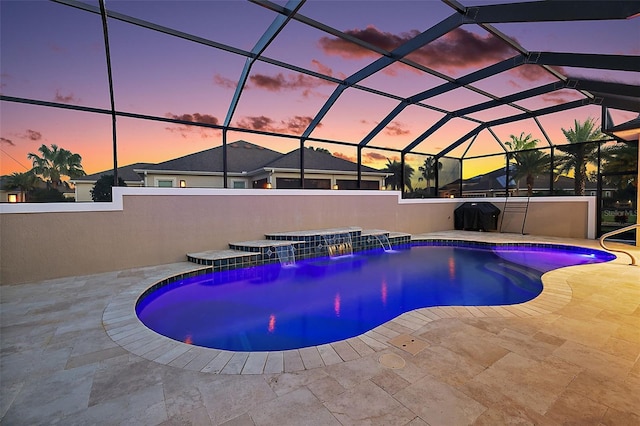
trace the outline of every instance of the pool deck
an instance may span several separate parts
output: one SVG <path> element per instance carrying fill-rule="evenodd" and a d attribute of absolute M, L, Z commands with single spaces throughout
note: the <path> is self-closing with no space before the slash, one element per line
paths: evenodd
<path fill-rule="evenodd" d="M 640 424 L 640 267 L 628 266 L 629 258 L 620 253 L 613 262 L 564 268 L 543 275 L 543 294 L 529 302 L 512 306 L 423 308 L 403 315 L 363 335 L 335 343 L 293 351 L 240 353 L 202 348 L 171 340 L 144 328 L 133 312 L 136 299 L 146 288 L 168 276 L 201 268 L 188 262 L 0 287 L 0 423 L 5 424 L 110 424 L 347 425 L 356 424 L 379 425 L 539 424 Z M 476 240 L 486 242 L 541 242 L 598 248 L 597 241 L 476 232 L 452 231 L 413 236 L 417 238 Z"/>

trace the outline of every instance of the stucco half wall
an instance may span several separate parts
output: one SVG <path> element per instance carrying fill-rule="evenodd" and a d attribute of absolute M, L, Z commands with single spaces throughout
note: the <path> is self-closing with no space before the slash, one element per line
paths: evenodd
<path fill-rule="evenodd" d="M 356 226 L 366 229 L 382 229 L 416 234 L 454 229 L 453 212 L 457 206 L 471 199 L 441 199 L 403 200 L 396 191 L 347 191 L 145 188 L 114 188 L 114 201 L 110 203 L 0 204 L 0 281 L 3 285 L 161 264 L 187 260 L 185 253 L 228 248 L 229 242 L 263 239 L 265 233 Z M 532 199 L 525 232 L 532 234 L 576 238 L 594 238 L 595 222 L 595 197 L 564 197 Z M 503 198 L 474 200 L 492 202 L 502 210 Z"/>

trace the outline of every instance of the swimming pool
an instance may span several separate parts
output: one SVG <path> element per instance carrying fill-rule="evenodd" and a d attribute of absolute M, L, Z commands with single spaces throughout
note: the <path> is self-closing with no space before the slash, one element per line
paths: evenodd
<path fill-rule="evenodd" d="M 502 305 L 520 303 L 533 299 L 542 291 L 541 277 L 544 272 L 564 266 L 607 261 L 615 257 L 603 251 L 561 246 L 528 246 L 448 245 L 430 244 L 386 252 L 381 250 L 360 252 L 348 257 L 307 259 L 289 267 L 273 264 L 213 273 L 180 280 L 143 294 L 136 305 L 136 314 L 146 326 L 167 337 L 199 346 L 236 351 L 268 351 L 294 349 L 338 341 L 361 334 L 406 312 L 417 308 L 435 306 L 459 306 Z"/>

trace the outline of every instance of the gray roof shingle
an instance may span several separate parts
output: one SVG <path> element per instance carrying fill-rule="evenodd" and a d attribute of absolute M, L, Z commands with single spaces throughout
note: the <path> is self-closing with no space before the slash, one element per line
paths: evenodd
<path fill-rule="evenodd" d="M 300 148 L 285 154 L 245 141 L 240 140 L 228 144 L 227 155 L 228 171 L 232 173 L 250 172 L 262 169 L 300 169 Z M 196 172 L 223 172 L 223 155 L 222 146 L 213 148 L 156 164 L 150 163 L 138 163 L 118 168 L 118 175 L 126 181 L 139 181 L 143 178 L 133 170 L 147 169 L 155 171 Z M 334 156 L 328 153 L 307 148 L 305 152 L 305 169 L 350 172 L 356 173 L 357 169 L 356 163 Z M 112 174 L 111 169 L 74 179 L 78 181 L 95 181 L 104 174 Z M 381 171 L 367 166 L 362 166 L 362 172 L 367 173 L 382 173 Z"/>
<path fill-rule="evenodd" d="M 229 172 L 234 172 L 251 171 L 260 168 L 265 164 L 283 155 L 284 154 L 241 140 L 227 144 L 227 163 Z M 154 165 L 149 169 L 168 171 L 220 172 L 223 172 L 223 153 L 222 146 L 191 154 Z"/>
<path fill-rule="evenodd" d="M 304 165 L 305 169 L 314 170 L 325 170 L 342 171 L 357 172 L 357 164 L 353 162 L 337 157 L 325 152 L 315 150 L 310 148 L 306 148 L 304 156 Z M 300 149 L 296 149 L 278 158 L 271 162 L 264 165 L 264 168 L 285 169 L 300 169 Z M 381 171 L 362 165 L 362 172 L 376 172 L 380 173 Z"/>
<path fill-rule="evenodd" d="M 133 170 L 137 169 L 143 169 L 150 166 L 155 165 L 152 163 L 135 163 L 122 167 L 118 167 L 118 176 L 126 182 L 136 181 L 140 181 L 144 178 Z M 100 172 L 88 175 L 83 176 L 72 180 L 75 181 L 89 181 L 93 182 L 96 181 L 103 175 L 113 174 L 113 170 L 111 169 Z"/>

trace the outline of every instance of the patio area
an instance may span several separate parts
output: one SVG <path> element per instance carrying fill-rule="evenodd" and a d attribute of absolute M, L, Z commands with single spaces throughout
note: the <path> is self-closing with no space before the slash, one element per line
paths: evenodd
<path fill-rule="evenodd" d="M 0 423 L 10 425 L 33 424 L 252 425 L 352 425 L 578 424 L 611 425 L 640 424 L 640 267 L 628 266 L 629 258 L 620 253 L 611 263 L 576 266 L 550 272 L 543 277 L 544 291 L 538 298 L 518 306 L 425 308 L 405 314 L 361 336 L 332 344 L 292 351 L 265 353 L 236 353 L 196 347 L 174 342 L 145 329 L 132 314 L 135 301 L 144 289 L 167 276 L 195 269 L 187 262 L 0 287 L 1 396 Z M 541 242 L 597 247 L 597 241 L 564 239 L 506 234 L 451 231 L 418 236 L 422 238 L 470 239 L 500 242 Z M 404 349 L 396 343 L 406 338 L 414 341 Z"/>

